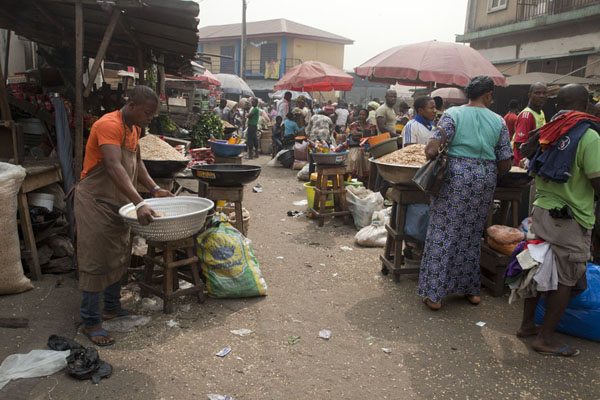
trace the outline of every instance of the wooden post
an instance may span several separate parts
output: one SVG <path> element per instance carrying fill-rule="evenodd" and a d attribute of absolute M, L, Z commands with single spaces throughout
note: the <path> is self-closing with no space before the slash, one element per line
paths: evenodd
<path fill-rule="evenodd" d="M 164 93 L 165 95 L 165 84 L 166 78 L 165 73 L 164 62 L 165 62 L 163 53 L 162 55 L 161 53 L 157 58 L 157 77 L 158 75 L 157 84 L 157 93 L 159 97 L 160 98 Z"/>
<path fill-rule="evenodd" d="M 4 66 L 4 74 L 3 81 L 5 82 L 8 77 L 9 63 L 10 44 L 11 38 L 11 30 L 7 28 L 7 32 L 6 41 L 7 39 L 5 51 Z"/>
<path fill-rule="evenodd" d="M 143 85 L 145 84 L 144 73 L 144 67 L 145 69 L 144 61 L 144 57 L 143 50 L 140 48 L 137 49 L 138 69 L 139 69 L 138 74 L 138 83 L 139 85 Z"/>
<path fill-rule="evenodd" d="M 0 113 L 2 120 L 12 120 L 10 109 L 10 106 L 8 100 L 8 94 L 6 86 L 6 79 L 1 69 L 0 70 Z M 14 147 L 14 142 L 13 145 Z"/>
<path fill-rule="evenodd" d="M 121 14 L 121 12 L 118 8 L 114 8 L 107 27 L 100 45 L 98 49 L 97 54 L 94 60 L 91 71 L 89 73 L 88 85 L 85 89 L 83 96 L 88 97 L 89 96 L 98 72 L 104 59 L 114 31 Z"/>
<path fill-rule="evenodd" d="M 83 14 L 82 0 L 76 0 L 75 7 L 75 69 L 75 138 L 74 142 L 75 148 L 75 152 L 74 156 L 75 160 L 75 176 L 78 177 L 82 169 L 83 159 L 83 43 L 84 37 Z"/>

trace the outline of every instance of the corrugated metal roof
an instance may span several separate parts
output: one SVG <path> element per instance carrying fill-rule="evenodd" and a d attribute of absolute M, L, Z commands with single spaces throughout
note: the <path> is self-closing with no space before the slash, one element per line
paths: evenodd
<path fill-rule="evenodd" d="M 97 0 L 82 0 L 84 25 L 84 54 L 94 58 L 110 18 L 111 3 L 122 11 L 120 19 L 139 42 L 147 59 L 151 50 L 156 54 L 165 54 L 165 68 L 174 72 L 183 65 L 189 65 L 189 60 L 195 57 L 197 46 L 197 30 L 199 7 L 195 1 L 173 0 L 120 0 L 104 1 L 105 7 L 101 6 Z M 74 48 L 75 38 L 75 21 L 74 0 L 1 0 L 0 5 L 0 28 L 8 29 L 33 41 L 56 48 L 64 44 Z M 122 26 L 117 24 L 105 59 L 129 65 L 137 65 L 136 48 L 131 37 Z"/>
<path fill-rule="evenodd" d="M 292 36 L 311 38 L 344 44 L 353 44 L 353 40 L 319 29 L 315 28 L 285 19 L 275 19 L 271 20 L 248 22 L 246 26 L 247 37 L 271 36 L 284 34 Z M 216 25 L 204 27 L 199 29 L 200 42 L 214 41 L 229 38 L 236 38 L 241 36 L 241 23 L 236 24 Z"/>

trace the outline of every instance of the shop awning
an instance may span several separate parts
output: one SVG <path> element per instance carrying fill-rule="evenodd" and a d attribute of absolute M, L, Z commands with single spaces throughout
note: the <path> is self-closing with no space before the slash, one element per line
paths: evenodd
<path fill-rule="evenodd" d="M 95 57 L 109 22 L 114 8 L 120 9 L 121 14 L 106 53 L 106 59 L 128 65 L 138 65 L 137 52 L 138 48 L 142 48 L 147 64 L 150 60 L 150 53 L 163 54 L 165 58 L 164 63 L 167 71 L 176 72 L 182 66 L 187 65 L 196 54 L 198 41 L 197 30 L 199 7 L 195 1 L 171 0 L 81 0 L 83 7 L 84 43 L 84 55 Z M 8 29 L 30 40 L 53 47 L 75 47 L 75 0 L 3 0 L 0 4 L 0 28 Z"/>

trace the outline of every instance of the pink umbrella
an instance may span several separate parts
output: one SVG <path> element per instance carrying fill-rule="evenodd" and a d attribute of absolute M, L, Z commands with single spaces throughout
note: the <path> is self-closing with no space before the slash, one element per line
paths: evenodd
<path fill-rule="evenodd" d="M 333 66 L 317 61 L 308 61 L 290 69 L 274 86 L 274 90 L 289 90 L 310 92 L 321 91 L 335 91 L 333 90 L 347 91 L 351 90 L 354 81 L 353 77 L 342 70 Z"/>
<path fill-rule="evenodd" d="M 383 52 L 355 68 L 356 74 L 374 81 L 396 82 L 425 85 L 433 82 L 441 84 L 465 87 L 473 77 L 480 75 L 490 76 L 498 86 L 506 86 L 506 79 L 499 70 L 473 48 L 461 44 L 433 41 L 397 46 Z"/>
<path fill-rule="evenodd" d="M 464 104 L 468 102 L 468 100 L 465 95 L 462 89 L 451 87 L 445 88 L 440 88 L 433 91 L 430 95 L 432 98 L 438 96 L 442 98 L 446 103 L 460 104 Z"/>

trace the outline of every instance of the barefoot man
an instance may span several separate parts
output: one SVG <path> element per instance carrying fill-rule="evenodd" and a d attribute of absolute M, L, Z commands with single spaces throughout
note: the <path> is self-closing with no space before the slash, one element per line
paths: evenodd
<path fill-rule="evenodd" d="M 533 322 L 538 297 L 525 299 L 522 325 L 517 333 L 518 337 L 536 336 L 531 344 L 533 349 L 541 354 L 570 357 L 578 355 L 580 350 L 561 342 L 554 332 L 572 296 L 585 288 L 586 263 L 590 255 L 591 231 L 595 223 L 594 194 L 600 194 L 600 118 L 585 113 L 588 102 L 588 92 L 582 85 L 569 84 L 560 89 L 557 98 L 559 112 L 552 121 L 540 129 L 538 142 L 546 146 L 544 158 L 549 161 L 538 163 L 534 158 L 531 162 L 536 182 L 536 193 L 532 217 L 532 229 L 536 236 L 550 244 L 554 257 L 558 279 L 557 290 L 545 291 L 546 309 L 543 325 L 537 328 Z M 570 165 L 570 171 L 564 171 L 563 165 Z"/>

